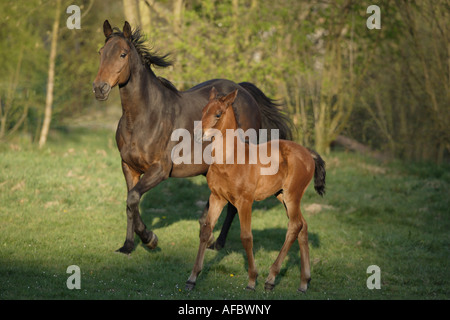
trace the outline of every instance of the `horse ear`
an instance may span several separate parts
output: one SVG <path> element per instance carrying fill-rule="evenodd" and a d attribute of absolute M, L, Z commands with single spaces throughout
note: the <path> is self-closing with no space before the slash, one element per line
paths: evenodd
<path fill-rule="evenodd" d="M 225 97 L 224 96 L 223 101 L 227 107 L 231 105 L 234 102 L 238 92 L 238 89 L 236 89 L 230 93 Z"/>
<path fill-rule="evenodd" d="M 211 91 L 210 92 L 209 100 L 211 100 L 215 99 L 218 93 L 216 89 L 214 88 L 216 87 L 212 87 Z"/>
<path fill-rule="evenodd" d="M 132 34 L 131 27 L 130 25 L 126 20 L 123 28 L 123 33 L 125 37 L 125 38 L 130 39 Z"/>
<path fill-rule="evenodd" d="M 113 31 L 111 26 L 108 21 L 109 20 L 105 20 L 103 26 L 103 31 L 106 38 L 107 38 L 111 35 Z"/>

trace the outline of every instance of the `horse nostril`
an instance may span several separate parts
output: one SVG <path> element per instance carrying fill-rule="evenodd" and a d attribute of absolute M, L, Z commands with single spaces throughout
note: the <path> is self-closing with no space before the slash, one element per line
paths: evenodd
<path fill-rule="evenodd" d="M 108 96 L 111 89 L 111 86 L 106 82 L 94 82 L 93 85 L 93 92 L 94 92 L 97 99 L 100 100 L 106 100 Z"/>
<path fill-rule="evenodd" d="M 105 82 L 106 83 L 101 84 L 100 87 L 100 91 L 104 94 L 108 93 L 109 92 L 111 88 L 109 84 Z"/>

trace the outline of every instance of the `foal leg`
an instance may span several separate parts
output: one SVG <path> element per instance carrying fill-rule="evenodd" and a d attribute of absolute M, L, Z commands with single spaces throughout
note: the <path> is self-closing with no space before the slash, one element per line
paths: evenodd
<path fill-rule="evenodd" d="M 199 220 L 200 227 L 199 236 L 201 236 L 201 229 L 204 224 L 205 224 L 209 209 L 209 197 L 208 199 L 202 214 Z M 211 233 L 210 239 L 208 240 L 207 247 L 213 249 L 214 247 L 214 235 Z"/>
<path fill-rule="evenodd" d="M 230 203 L 228 203 L 227 210 L 227 214 L 221 230 L 220 234 L 215 243 L 214 243 L 208 248 L 218 250 L 222 249 L 225 245 L 226 238 L 230 228 L 233 220 L 237 212 L 237 210 L 235 206 L 234 206 Z"/>
<path fill-rule="evenodd" d="M 227 214 L 220 233 L 218 238 L 215 242 L 213 234 L 208 242 L 208 249 L 218 250 L 222 249 L 225 245 L 226 239 L 233 220 L 238 210 L 230 203 L 228 203 L 227 210 Z M 207 215 L 209 206 L 209 199 L 199 220 L 200 226 L 203 225 Z"/>
<path fill-rule="evenodd" d="M 208 243 L 209 239 L 211 238 L 212 232 L 222 210 L 227 201 L 211 193 L 209 201 L 209 208 L 208 213 L 206 219 L 204 223 L 201 227 L 200 236 L 200 242 L 198 251 L 194 266 L 190 276 L 186 283 L 186 290 L 192 290 L 195 286 L 197 277 L 203 267 L 204 256 Z"/>
<path fill-rule="evenodd" d="M 275 279 L 280 271 L 282 263 L 286 256 L 290 248 L 295 240 L 298 236 L 302 227 L 302 221 L 299 202 L 291 202 L 289 203 L 285 203 L 287 214 L 289 218 L 288 229 L 287 229 L 285 241 L 282 247 L 278 256 L 273 264 L 270 269 L 269 274 L 266 280 L 265 285 L 265 290 L 272 290 L 275 285 Z"/>
<path fill-rule="evenodd" d="M 253 238 L 251 228 L 251 218 L 252 202 L 248 201 L 240 206 L 238 210 L 241 228 L 241 233 L 240 235 L 241 241 L 246 252 L 248 263 L 248 268 L 249 280 L 248 285 L 245 289 L 251 290 L 255 290 L 257 276 L 258 276 L 254 257 L 253 252 Z"/>
<path fill-rule="evenodd" d="M 298 240 L 300 249 L 301 261 L 301 279 L 300 286 L 298 291 L 302 292 L 306 292 L 309 283 L 311 279 L 310 265 L 309 252 L 308 237 L 307 228 L 307 224 L 302 215 L 301 217 L 302 221 L 302 227 L 300 232 L 298 236 Z"/>

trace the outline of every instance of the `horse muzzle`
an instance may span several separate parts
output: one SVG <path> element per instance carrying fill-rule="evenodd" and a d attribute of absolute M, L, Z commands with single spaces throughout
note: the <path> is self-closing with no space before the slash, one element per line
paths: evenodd
<path fill-rule="evenodd" d="M 111 86 L 106 82 L 94 82 L 93 85 L 93 91 L 95 94 L 96 99 L 102 101 L 107 100 L 108 97 L 111 90 Z"/>

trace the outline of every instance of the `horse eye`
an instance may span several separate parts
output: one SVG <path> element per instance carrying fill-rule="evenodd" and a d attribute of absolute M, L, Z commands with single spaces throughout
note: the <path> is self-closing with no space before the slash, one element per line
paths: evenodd
<path fill-rule="evenodd" d="M 128 53 L 123 53 L 119 56 L 122 58 L 125 58 L 127 54 Z"/>
<path fill-rule="evenodd" d="M 222 113 L 219 113 L 214 116 L 218 119 L 221 117 Z"/>

